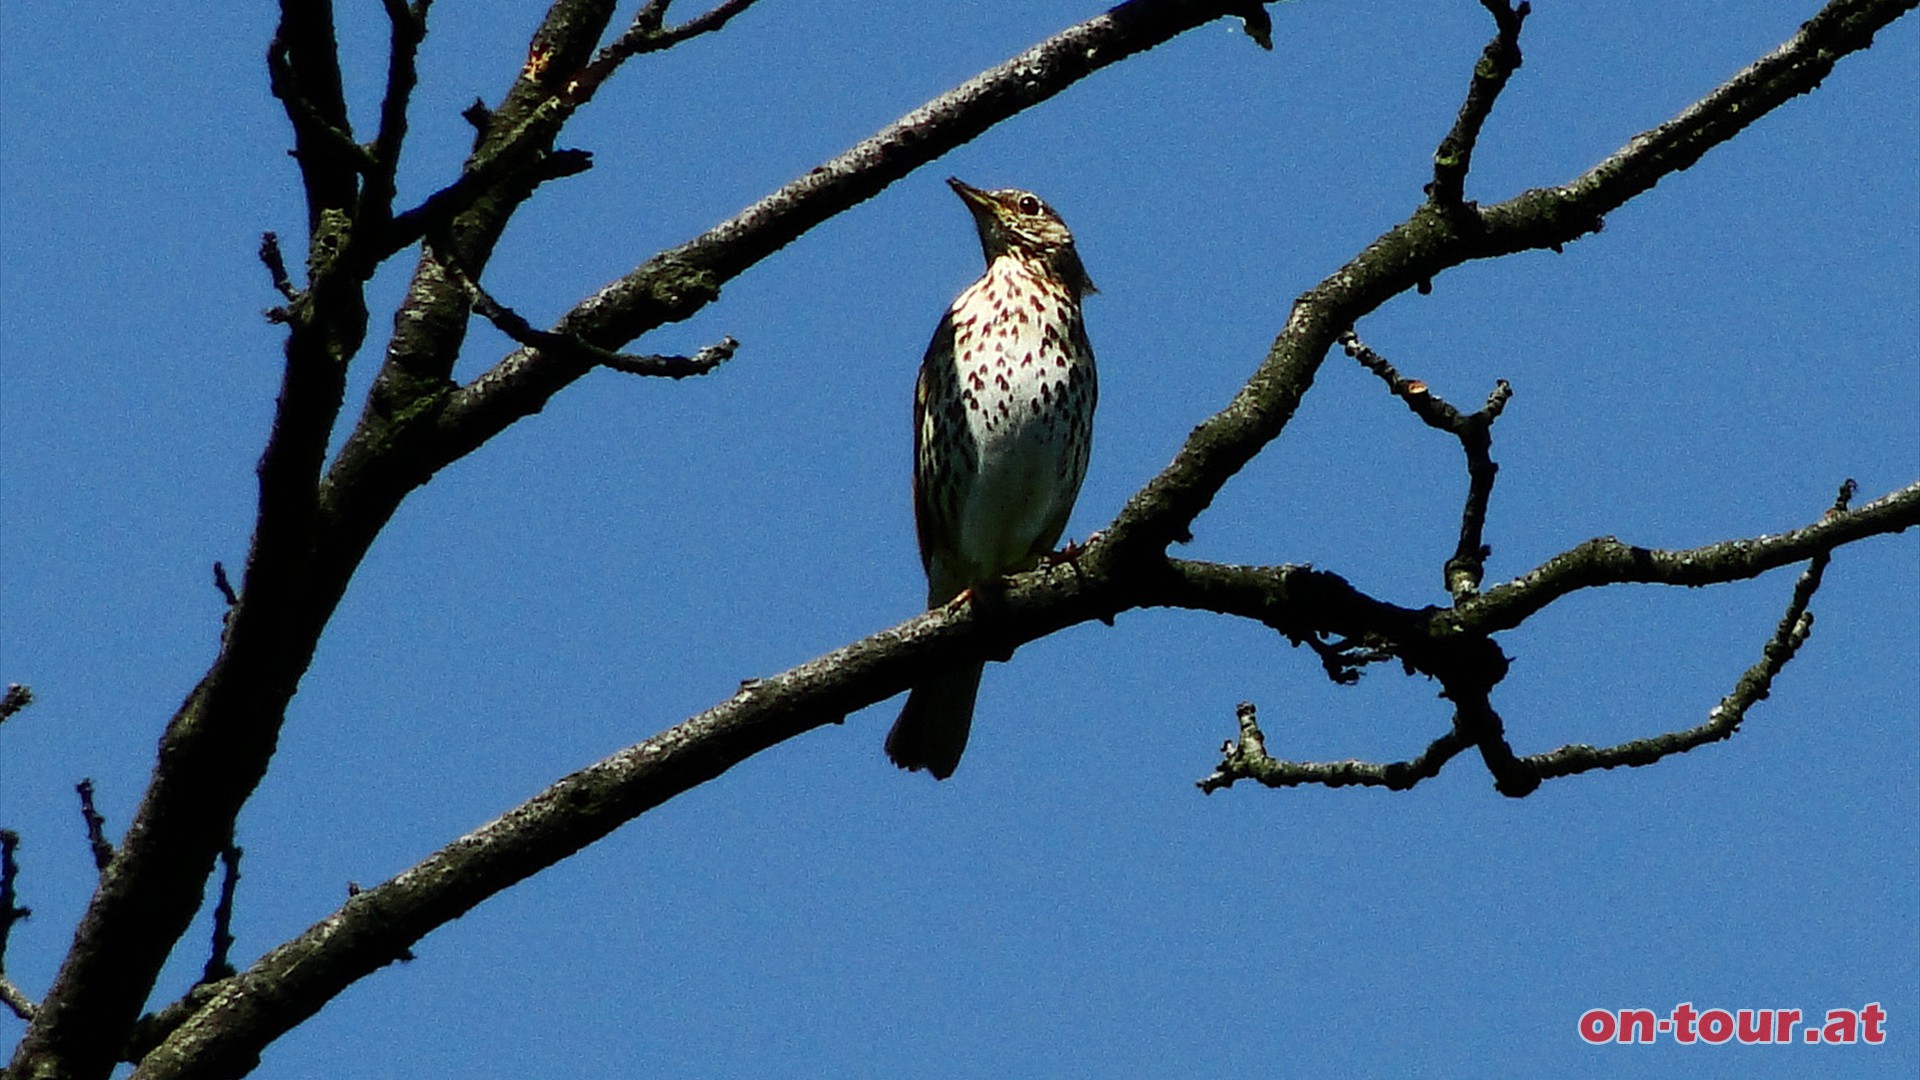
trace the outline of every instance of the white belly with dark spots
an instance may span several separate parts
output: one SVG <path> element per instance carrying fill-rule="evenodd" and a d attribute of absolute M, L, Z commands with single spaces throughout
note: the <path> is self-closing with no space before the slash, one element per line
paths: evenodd
<path fill-rule="evenodd" d="M 1030 278 L 991 271 L 974 289 L 993 290 L 992 315 L 956 325 L 954 361 L 961 382 L 967 424 L 977 451 L 975 472 L 963 486 L 954 538 L 958 559 L 982 578 L 1026 568 L 1035 555 L 1051 550 L 1064 528 L 1086 468 L 1093 384 L 1091 357 L 1077 355 L 1066 296 L 1035 289 Z M 955 310 L 970 301 L 964 294 Z"/>

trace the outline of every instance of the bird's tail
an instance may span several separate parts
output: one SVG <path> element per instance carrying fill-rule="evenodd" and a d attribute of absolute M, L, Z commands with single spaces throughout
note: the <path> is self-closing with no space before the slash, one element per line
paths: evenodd
<path fill-rule="evenodd" d="M 884 744 L 889 758 L 899 767 L 910 770 L 926 769 L 938 780 L 952 775 L 966 747 L 983 665 L 971 664 L 914 687 Z"/>

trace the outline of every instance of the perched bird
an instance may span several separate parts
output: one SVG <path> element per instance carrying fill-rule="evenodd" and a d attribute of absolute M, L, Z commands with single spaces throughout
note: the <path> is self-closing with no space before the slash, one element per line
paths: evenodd
<path fill-rule="evenodd" d="M 914 509 L 930 609 L 1037 564 L 1059 541 L 1087 469 L 1096 394 L 1095 363 L 1080 311 L 1083 294 L 1094 292 L 1066 224 L 1043 200 L 1018 188 L 985 192 L 951 178 L 948 182 L 974 217 L 987 263 L 985 275 L 959 295 L 940 322 L 921 364 L 915 395 Z M 983 665 L 975 662 L 914 687 L 885 744 L 893 763 L 943 779 L 952 774 L 966 746 Z"/>

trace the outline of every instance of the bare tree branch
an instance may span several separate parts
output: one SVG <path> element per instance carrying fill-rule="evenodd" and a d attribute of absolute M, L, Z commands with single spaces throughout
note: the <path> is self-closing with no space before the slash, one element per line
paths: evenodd
<path fill-rule="evenodd" d="M 277 234 L 272 231 L 263 232 L 258 254 L 260 259 L 269 272 L 272 285 L 288 302 L 297 302 L 301 296 L 292 285 L 284 257 L 280 248 Z M 291 318 L 291 314 L 280 308 L 271 316 L 275 322 L 284 322 Z"/>
<path fill-rule="evenodd" d="M 1190 537 L 1192 524 L 1228 480 L 1285 428 L 1338 335 L 1386 301 L 1466 261 L 1561 245 L 1599 228 L 1604 216 L 1673 173 L 1689 168 L 1706 153 L 1786 101 L 1817 86 L 1842 57 L 1869 46 L 1875 32 L 1913 8 L 1920 0 L 1832 0 L 1787 42 L 1666 123 L 1643 134 L 1567 185 L 1529 191 L 1493 206 L 1475 206 L 1468 215 L 1427 204 L 1297 301 L 1285 326 L 1256 372 L 1227 407 L 1197 427 L 1172 463 L 1132 498 L 1107 532 L 1106 541 L 1129 556 L 1144 559 Z"/>
<path fill-rule="evenodd" d="M 432 0 L 418 0 L 411 8 L 402 0 L 382 0 L 390 24 L 388 69 L 377 132 L 369 151 L 371 163 L 359 202 L 357 220 L 362 228 L 374 227 L 391 218 L 396 178 L 408 123 L 408 113 L 412 92 L 418 81 L 416 61 L 418 50 L 427 33 L 427 16 Z"/>
<path fill-rule="evenodd" d="M 934 612 L 750 688 L 710 711 L 577 774 L 398 878 L 353 897 L 340 913 L 264 957 L 169 1038 L 142 1066 L 138 1076 L 234 1075 L 248 1067 L 263 1046 L 354 980 L 390 961 L 425 932 L 650 808 L 768 746 L 903 689 L 932 664 L 1002 652 L 1072 622 L 1104 617 L 1130 605 L 1118 583 L 1185 583 L 1186 574 L 1152 574 L 1151 554 L 1181 535 L 1227 479 L 1284 426 L 1336 335 L 1382 301 L 1459 262 L 1569 240 L 1595 227 L 1600 216 L 1793 95 L 1811 88 L 1839 56 L 1866 46 L 1873 31 L 1912 5 L 1837 1 L 1789 43 L 1662 129 L 1568 187 L 1531 193 L 1477 213 L 1480 228 L 1464 231 L 1427 209 L 1391 232 L 1301 301 L 1262 368 L 1228 410 L 1203 424 L 1173 464 L 1130 502 L 1104 540 L 1089 547 L 1073 574 L 1010 591 L 1002 613 Z M 711 300 L 719 283 L 925 159 L 906 133 L 941 122 L 937 102 L 704 237 L 664 254 L 587 301 L 559 329 L 608 348 L 670 318 L 682 318 Z M 439 422 L 441 443 L 428 456 L 423 477 L 539 405 L 587 367 L 550 354 L 522 352 L 456 394 Z M 1387 621 L 1434 620 L 1433 652 L 1478 648 L 1492 628 L 1452 614 L 1397 613 Z M 1883 514 L 1872 527 L 1848 514 L 1814 527 L 1828 546 L 1901 526 Z M 348 491 L 362 465 L 344 451 L 329 482 Z M 1005 68 L 984 75 L 955 96 L 988 92 Z M 1503 664 L 1496 650 L 1474 663 Z M 1442 667 L 1443 657 L 1419 655 L 1420 661 Z"/>
<path fill-rule="evenodd" d="M 375 167 L 371 154 L 353 141 L 343 90 L 330 0 L 282 0 L 280 22 L 267 56 L 271 90 L 282 103 L 295 132 L 295 151 L 306 189 L 310 231 L 318 231 L 327 212 L 346 212 L 356 201 L 359 174 Z"/>
<path fill-rule="evenodd" d="M 667 49 L 698 36 L 719 31 L 734 17 L 753 5 L 758 0 L 726 0 L 704 14 L 672 28 L 663 27 L 668 3 L 650 2 L 638 12 L 627 30 L 602 51 L 567 84 L 567 94 L 574 101 L 583 103 L 591 98 L 610 75 L 633 56 Z"/>
<path fill-rule="evenodd" d="M 171 1033 L 214 998 L 228 980 L 224 980 L 197 983 L 187 993 L 158 1012 L 144 1015 L 135 1024 L 119 1058 L 123 1061 L 138 1064 Z"/>
<path fill-rule="evenodd" d="M 1631 582 L 1677 585 L 1701 585 L 1751 578 L 1772 569 L 1807 560 L 1868 535 L 1899 532 L 1920 523 L 1920 482 L 1916 482 L 1856 509 L 1835 513 L 1797 530 L 1745 540 L 1727 541 L 1692 549 L 1662 550 L 1632 546 L 1610 537 L 1592 539 L 1550 559 L 1529 573 L 1456 606 L 1450 617 L 1465 633 L 1495 633 L 1516 627 L 1534 613 L 1567 594 L 1580 589 Z"/>
<path fill-rule="evenodd" d="M 342 398 L 346 365 L 363 341 L 367 317 L 362 286 L 393 230 L 356 230 L 356 188 L 368 155 L 355 153 L 340 92 L 330 7 L 324 0 L 285 0 L 272 60 L 277 91 L 288 105 L 309 201 L 309 285 L 287 312 L 286 364 L 274 426 L 260 464 L 260 510 L 246 572 L 215 663 L 166 727 L 151 784 L 77 931 L 75 943 L 12 1063 L 21 1076 L 105 1077 L 167 955 L 188 926 L 239 809 L 263 776 L 292 695 L 359 560 L 406 494 L 511 421 L 538 410 L 552 392 L 591 368 L 576 357 L 540 351 L 531 394 L 484 377 L 451 423 L 454 396 L 442 387 L 461 343 L 468 294 L 424 261 L 395 321 L 396 333 L 361 420 L 323 486 L 316 482 Z M 692 313 L 679 302 L 688 280 L 731 277 L 810 228 L 1010 114 L 1056 93 L 1084 74 L 1219 16 L 1222 5 L 1186 0 L 1132 0 L 1038 49 L 1032 67 L 997 69 L 822 170 L 582 305 L 558 330 L 603 348 L 617 348 L 643 327 Z M 529 49 L 529 62 L 489 121 L 467 171 L 487 174 L 487 161 L 510 161 L 449 225 L 462 265 L 481 271 L 509 215 L 565 157 L 549 148 L 567 114 L 564 83 L 588 61 L 613 12 L 611 0 L 554 0 Z"/>
<path fill-rule="evenodd" d="M 264 774 L 285 711 L 338 597 L 316 592 L 310 567 L 318 515 L 318 481 L 344 392 L 346 365 L 363 340 L 368 320 L 360 276 L 334 274 L 334 263 L 349 242 L 360 166 L 322 129 L 347 135 L 330 4 L 322 0 L 285 0 L 270 59 L 275 92 L 287 105 L 309 204 L 308 288 L 286 308 L 283 374 L 273 425 L 259 462 L 259 510 L 238 604 L 230 609 L 218 656 L 162 733 L 151 781 L 79 924 L 59 973 L 13 1057 L 11 1069 L 21 1078 L 106 1076 L 170 952 L 197 912 L 216 855 L 243 804 Z"/>
<path fill-rule="evenodd" d="M 1360 783 L 1402 790 L 1438 774 L 1447 761 L 1470 745 L 1492 746 L 1490 765 L 1499 791 L 1514 796 L 1529 794 L 1545 781 L 1599 769 L 1643 766 L 1714 741 L 1731 738 L 1752 706 L 1767 697 L 1773 680 L 1793 658 L 1810 633 L 1813 617 L 1807 610 L 1831 558 L 1831 549 L 1815 554 L 1798 579 L 1789 605 L 1763 650 L 1762 658 L 1742 675 L 1731 692 L 1695 727 L 1603 748 L 1577 744 L 1516 760 L 1498 737 L 1499 725 L 1483 692 L 1471 702 L 1472 722 L 1463 720 L 1411 761 L 1380 765 L 1357 761 L 1307 763 L 1276 760 L 1268 754 L 1250 702 L 1239 706 L 1240 740 L 1223 748 L 1224 758 L 1213 774 L 1198 783 L 1207 794 L 1247 777 L 1272 788 L 1316 783 L 1330 788 Z M 1855 488 L 1847 481 L 1829 514 L 1843 514 Z"/>
<path fill-rule="evenodd" d="M 239 603 L 239 599 L 231 584 L 224 565 L 221 561 L 216 560 L 213 564 L 213 583 L 230 609 Z"/>
<path fill-rule="evenodd" d="M 4 975 L 0 975 L 0 1003 L 4 1003 L 19 1019 L 30 1022 L 34 1019 L 37 1013 L 37 1006 L 28 994 Z"/>
<path fill-rule="evenodd" d="M 1487 510 L 1498 467 L 1491 459 L 1491 427 L 1512 395 L 1512 386 L 1504 379 L 1498 380 L 1482 409 L 1466 415 L 1431 393 L 1425 382 L 1404 378 L 1387 360 L 1361 342 L 1352 329 L 1341 332 L 1338 340 L 1347 353 L 1387 383 L 1389 389 L 1429 426 L 1456 435 L 1467 458 L 1469 484 L 1456 551 L 1444 567 L 1445 586 L 1456 602 L 1476 593 L 1482 581 L 1486 557 L 1491 553 L 1483 539 Z"/>
<path fill-rule="evenodd" d="M 1511 75 L 1522 66 L 1519 38 L 1524 20 L 1532 11 L 1525 0 L 1511 8 L 1505 0 L 1480 0 L 1496 21 L 1497 34 L 1488 44 L 1474 70 L 1472 81 L 1455 123 L 1434 154 L 1434 176 L 1427 188 L 1431 203 L 1443 207 L 1458 207 L 1464 202 L 1464 185 L 1471 163 L 1472 154 L 1484 124 Z"/>

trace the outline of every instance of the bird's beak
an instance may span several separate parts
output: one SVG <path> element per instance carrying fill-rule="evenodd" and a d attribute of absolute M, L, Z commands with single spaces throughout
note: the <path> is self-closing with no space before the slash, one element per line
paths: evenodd
<path fill-rule="evenodd" d="M 946 182 L 952 189 L 968 206 L 973 212 L 989 212 L 997 205 L 987 192 L 973 187 L 955 178 L 949 177 Z"/>

